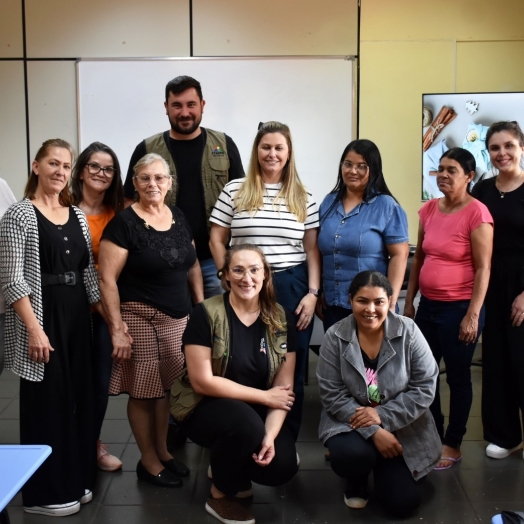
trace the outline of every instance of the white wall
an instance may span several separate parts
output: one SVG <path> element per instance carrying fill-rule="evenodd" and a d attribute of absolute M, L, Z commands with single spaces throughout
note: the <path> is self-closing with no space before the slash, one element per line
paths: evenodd
<path fill-rule="evenodd" d="M 193 0 L 193 20 L 191 25 L 189 0 L 45 0 L 25 0 L 25 11 L 29 135 L 29 146 L 31 159 L 44 139 L 59 137 L 68 140 L 77 148 L 76 86 L 74 72 L 74 59 L 78 58 L 183 57 L 196 56 L 337 55 L 355 55 L 357 51 L 357 22 L 358 0 L 327 0 L 321 3 L 316 0 L 267 0 L 263 2 L 240 0 Z M 27 139 L 23 63 L 22 0 L 0 0 L 0 154 L 4 160 L 0 164 L 0 175 L 12 186 L 16 196 L 21 197 L 27 170 Z M 133 100 L 133 86 L 129 85 L 122 95 L 122 99 L 140 105 L 140 100 Z M 212 91 L 213 85 L 204 85 L 206 92 Z"/>

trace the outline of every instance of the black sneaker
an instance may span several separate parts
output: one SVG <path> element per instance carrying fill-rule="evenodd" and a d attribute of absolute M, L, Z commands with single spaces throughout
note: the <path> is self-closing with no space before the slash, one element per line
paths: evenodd
<path fill-rule="evenodd" d="M 347 506 L 353 509 L 361 509 L 365 507 L 368 502 L 368 498 L 367 483 L 355 485 L 348 487 L 344 494 L 344 501 Z"/>

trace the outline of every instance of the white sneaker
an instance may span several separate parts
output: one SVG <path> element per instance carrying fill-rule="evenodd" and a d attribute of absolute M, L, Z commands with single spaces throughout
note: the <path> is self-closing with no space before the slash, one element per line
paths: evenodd
<path fill-rule="evenodd" d="M 522 443 L 512 449 L 508 449 L 500 447 L 493 443 L 490 443 L 486 448 L 486 455 L 491 458 L 498 459 L 502 459 L 507 457 L 514 452 L 522 448 Z"/>
<path fill-rule="evenodd" d="M 79 501 L 81 505 L 91 502 L 93 498 L 93 494 L 91 490 L 85 489 L 85 493 L 83 497 L 82 496 L 80 500 Z"/>
<path fill-rule="evenodd" d="M 79 501 L 75 501 L 69 503 L 53 505 L 37 506 L 28 507 L 24 506 L 24 512 L 28 513 L 39 514 L 49 516 L 54 516 L 58 517 L 71 515 L 79 512 L 81 506 Z"/>

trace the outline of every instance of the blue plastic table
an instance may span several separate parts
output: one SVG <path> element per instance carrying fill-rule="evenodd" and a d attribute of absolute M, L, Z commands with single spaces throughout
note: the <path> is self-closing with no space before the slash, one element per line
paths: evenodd
<path fill-rule="evenodd" d="M 51 453 L 51 447 L 46 445 L 0 445 L 0 523 L 9 523 L 9 519 L 7 511 L 7 505 L 27 481 L 31 476 Z"/>

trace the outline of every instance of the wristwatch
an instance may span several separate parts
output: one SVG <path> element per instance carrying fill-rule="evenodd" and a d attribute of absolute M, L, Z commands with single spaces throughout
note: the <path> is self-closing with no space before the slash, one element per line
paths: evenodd
<path fill-rule="evenodd" d="M 316 297 L 320 296 L 319 295 L 319 289 L 309 288 L 308 290 L 308 294 L 312 294 Z"/>

